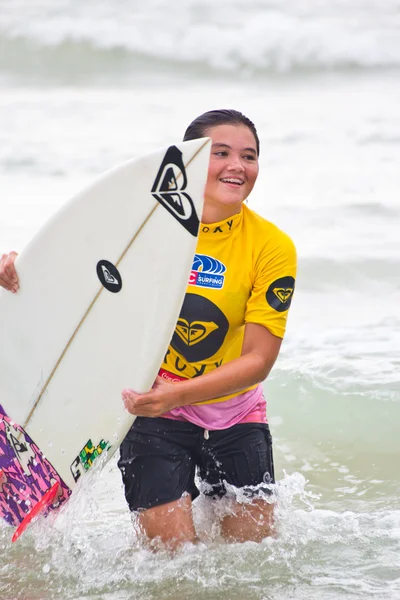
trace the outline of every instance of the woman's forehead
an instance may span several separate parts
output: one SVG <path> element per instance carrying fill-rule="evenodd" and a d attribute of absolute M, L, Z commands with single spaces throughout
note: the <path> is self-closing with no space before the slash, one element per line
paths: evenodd
<path fill-rule="evenodd" d="M 217 144 L 231 146 L 235 145 L 240 145 L 249 149 L 256 151 L 256 141 L 253 133 L 245 124 L 234 124 L 229 123 L 218 125 L 208 128 L 205 134 L 210 137 L 211 137 L 213 145 Z"/>

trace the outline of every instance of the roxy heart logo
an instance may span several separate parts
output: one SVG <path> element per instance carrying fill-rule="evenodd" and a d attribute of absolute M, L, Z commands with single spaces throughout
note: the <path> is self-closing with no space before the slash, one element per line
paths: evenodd
<path fill-rule="evenodd" d="M 162 162 L 151 191 L 154 198 L 194 236 L 197 236 L 199 225 L 199 221 L 194 204 L 189 194 L 185 191 L 187 187 L 187 177 L 185 168 L 182 157 L 182 152 L 175 146 L 168 147 L 168 149 Z"/>
<path fill-rule="evenodd" d="M 295 286 L 295 281 L 293 277 L 287 276 L 274 281 L 269 287 L 266 293 L 266 300 L 271 307 L 278 312 L 283 312 L 288 310 L 290 306 Z"/>
<path fill-rule="evenodd" d="M 112 275 L 108 269 L 103 265 L 101 265 L 101 267 L 106 284 L 107 283 L 111 285 L 117 285 L 120 283 L 119 282 L 116 277 Z"/>
<path fill-rule="evenodd" d="M 226 317 L 219 307 L 208 299 L 200 295 L 187 292 L 171 343 L 173 349 L 183 357 L 188 363 L 197 363 L 208 359 L 218 352 L 223 344 L 229 329 L 229 323 Z"/>
<path fill-rule="evenodd" d="M 106 260 L 101 260 L 97 263 L 96 270 L 99 279 L 103 286 L 109 291 L 113 293 L 117 293 L 121 290 L 122 286 L 122 279 L 120 274 L 117 268 L 110 262 Z"/>
<path fill-rule="evenodd" d="M 177 334 L 187 346 L 193 346 L 207 338 L 212 332 L 218 329 L 218 325 L 213 322 L 206 322 L 196 321 L 190 322 L 184 318 L 179 318 L 176 328 Z"/>
<path fill-rule="evenodd" d="M 277 288 L 273 290 L 273 291 L 278 298 L 281 303 L 285 304 L 291 296 L 293 292 L 293 288 Z"/>

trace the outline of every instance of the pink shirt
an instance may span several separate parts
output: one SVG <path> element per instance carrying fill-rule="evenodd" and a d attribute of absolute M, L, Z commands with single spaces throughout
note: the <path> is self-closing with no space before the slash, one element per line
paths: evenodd
<path fill-rule="evenodd" d="M 188 421 L 205 429 L 210 430 L 217 430 L 226 429 L 236 424 L 253 422 L 260 423 L 267 423 L 266 412 L 266 401 L 264 397 L 262 385 L 258 384 L 256 387 L 225 401 L 211 404 L 195 405 L 188 405 L 176 408 L 162 415 L 162 417 L 181 421 Z M 166 379 L 179 381 L 179 377 L 161 369 L 159 375 Z"/>

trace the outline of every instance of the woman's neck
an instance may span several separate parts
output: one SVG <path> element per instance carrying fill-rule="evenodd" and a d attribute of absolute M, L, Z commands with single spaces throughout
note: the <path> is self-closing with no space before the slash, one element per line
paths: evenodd
<path fill-rule="evenodd" d="M 235 215 L 240 213 L 243 205 L 235 206 L 220 206 L 210 205 L 205 202 L 202 215 L 201 222 L 204 224 L 216 223 L 224 220 Z"/>

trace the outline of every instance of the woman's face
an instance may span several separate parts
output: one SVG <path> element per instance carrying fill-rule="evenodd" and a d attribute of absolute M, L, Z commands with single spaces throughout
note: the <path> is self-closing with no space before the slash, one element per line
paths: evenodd
<path fill-rule="evenodd" d="M 204 133 L 212 139 L 211 154 L 205 191 L 205 199 L 204 214 L 210 216 L 214 222 L 226 218 L 240 212 L 242 203 L 248 196 L 252 190 L 258 175 L 259 166 L 255 139 L 253 134 L 249 128 L 243 124 L 237 125 L 225 124 L 210 128 Z"/>

